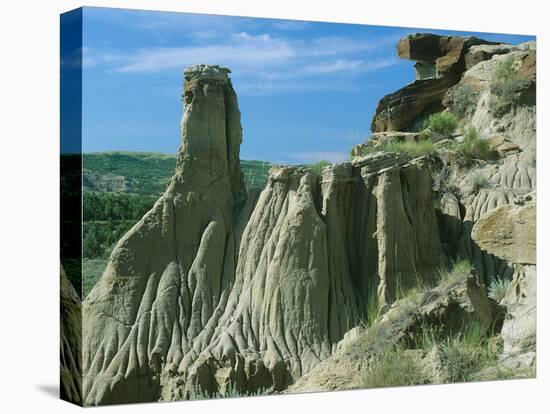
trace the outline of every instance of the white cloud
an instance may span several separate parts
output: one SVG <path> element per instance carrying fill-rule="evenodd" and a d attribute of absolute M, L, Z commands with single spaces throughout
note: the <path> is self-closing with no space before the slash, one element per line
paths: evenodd
<path fill-rule="evenodd" d="M 295 50 L 284 40 L 273 39 L 267 34 L 254 36 L 244 32 L 232 34 L 226 43 L 217 43 L 201 46 L 175 47 L 157 47 L 142 49 L 132 53 L 119 53 L 116 57 L 112 54 L 105 54 L 100 60 L 107 63 L 115 63 L 114 71 L 119 72 L 134 73 L 157 72 L 175 69 L 182 69 L 186 66 L 200 63 L 211 64 L 218 64 L 230 67 L 235 71 L 249 71 L 264 67 L 268 65 L 283 64 L 295 57 Z"/>
<path fill-rule="evenodd" d="M 383 68 L 394 65 L 398 60 L 394 58 L 383 58 L 369 61 L 367 60 L 358 60 L 340 59 L 328 61 L 324 61 L 314 64 L 307 65 L 302 69 L 308 74 L 327 75 L 337 73 L 345 73 L 350 74 L 369 71 Z"/>
<path fill-rule="evenodd" d="M 162 47 L 158 46 L 126 52 L 111 50 L 99 51 L 87 50 L 84 57 L 85 67 L 104 65 L 107 71 L 123 73 L 155 73 L 165 71 L 182 70 L 187 66 L 201 63 L 222 65 L 232 69 L 234 82 L 240 86 L 239 92 L 258 94 L 292 91 L 342 90 L 351 90 L 355 88 L 352 78 L 359 74 L 388 67 L 396 63 L 397 59 L 388 56 L 387 51 L 382 57 L 380 48 L 387 43 L 388 39 L 380 39 L 375 42 L 359 39 L 336 37 L 325 37 L 306 41 L 301 39 L 278 37 L 266 33 L 258 34 L 251 34 L 245 31 L 235 32 L 222 38 L 215 37 L 215 32 L 208 29 L 201 32 L 195 32 L 196 39 L 190 46 L 174 47 Z"/>

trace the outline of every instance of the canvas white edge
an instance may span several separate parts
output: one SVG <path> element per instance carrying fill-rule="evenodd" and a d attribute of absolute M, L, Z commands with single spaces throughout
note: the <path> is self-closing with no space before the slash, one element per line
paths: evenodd
<path fill-rule="evenodd" d="M 538 327 L 537 380 L 529 380 L 369 390 L 196 402 L 134 405 L 100 408 L 101 412 L 132 413 L 199 412 L 314 413 L 331 412 L 484 413 L 535 413 L 544 412 L 549 388 L 548 335 L 549 282 L 546 276 L 550 260 L 546 252 L 550 232 L 548 182 L 550 163 L 544 161 L 549 157 L 548 91 L 548 13 L 544 2 L 529 0 L 511 2 L 503 1 L 465 1 L 446 3 L 439 1 L 391 1 L 371 3 L 348 0 L 326 2 L 286 0 L 263 2 L 248 0 L 203 1 L 197 0 L 175 1 L 165 0 L 87 1 L 58 0 L 54 2 L 35 1 L 3 2 L 0 6 L 2 107 L 0 166 L 2 189 L 0 242 L 2 257 L 0 297 L 1 316 L 0 354 L 2 358 L 0 377 L 0 410 L 7 413 L 22 412 L 58 413 L 75 412 L 80 409 L 59 400 L 55 394 L 58 381 L 58 232 L 59 70 L 59 13 L 84 5 L 252 16 L 429 28 L 512 33 L 537 35 L 538 84 L 537 89 L 538 127 L 538 204 Z"/>

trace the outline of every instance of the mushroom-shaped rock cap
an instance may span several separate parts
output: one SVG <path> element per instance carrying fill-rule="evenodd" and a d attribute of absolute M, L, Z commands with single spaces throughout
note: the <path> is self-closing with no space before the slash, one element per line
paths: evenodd
<path fill-rule="evenodd" d="M 402 58 L 419 62 L 434 63 L 438 65 L 439 72 L 446 68 L 445 67 L 453 64 L 459 60 L 462 55 L 466 53 L 469 47 L 475 45 L 495 45 L 499 43 L 488 41 L 471 36 L 466 37 L 462 36 L 446 36 L 429 33 L 413 33 L 405 36 L 399 40 L 397 47 L 398 56 Z"/>
<path fill-rule="evenodd" d="M 188 67 L 184 71 L 184 79 L 188 81 L 196 79 L 226 80 L 228 79 L 228 74 L 232 72 L 230 69 L 216 65 L 211 65 L 201 64 Z"/>

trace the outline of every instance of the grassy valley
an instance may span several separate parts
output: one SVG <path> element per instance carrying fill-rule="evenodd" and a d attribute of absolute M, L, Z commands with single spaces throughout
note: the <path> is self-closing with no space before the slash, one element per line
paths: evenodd
<path fill-rule="evenodd" d="M 175 169 L 177 157 L 172 154 L 127 152 L 84 153 L 83 160 L 83 259 L 82 283 L 83 297 L 87 295 L 104 270 L 109 256 L 116 242 L 150 210 L 155 202 L 164 192 Z M 241 167 L 247 190 L 254 188 L 262 188 L 267 183 L 267 175 L 271 164 L 264 161 L 253 161 L 241 160 Z"/>

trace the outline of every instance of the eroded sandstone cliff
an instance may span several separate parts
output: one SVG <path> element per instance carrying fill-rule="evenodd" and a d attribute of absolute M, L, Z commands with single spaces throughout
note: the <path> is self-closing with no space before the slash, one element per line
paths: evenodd
<path fill-rule="evenodd" d="M 158 203 L 117 244 L 101 279 L 83 303 L 83 401 L 88 405 L 192 398 L 198 394 L 207 396 L 246 393 L 335 388 L 339 377 L 355 372 L 348 381 L 353 387 L 361 377 L 361 366 L 372 364 L 379 350 L 378 342 L 393 343 L 416 333 L 425 324 L 438 324 L 451 331 L 468 319 L 481 324 L 483 332 L 502 327 L 503 359 L 529 366 L 533 360 L 534 334 L 530 322 L 535 302 L 513 297 L 512 285 L 534 298 L 534 242 L 523 246 L 526 260 L 512 256 L 519 251 L 498 240 L 510 232 L 518 237 L 512 244 L 523 243 L 534 227 L 534 206 L 524 212 L 507 211 L 513 200 L 535 191 L 535 54 L 532 45 L 516 46 L 496 45 L 478 39 L 419 34 L 406 37 L 397 45 L 400 56 L 418 61 L 416 83 L 383 99 L 373 119 L 374 138 L 354 150 L 351 161 L 325 167 L 320 173 L 305 167 L 272 167 L 266 187 L 260 192 L 245 192 L 239 161 L 239 149 L 242 138 L 238 101 L 226 68 L 200 65 L 185 70 L 182 140 L 175 175 Z M 441 145 L 435 154 L 412 156 L 385 150 L 362 152 L 390 141 L 419 141 L 418 122 L 428 113 L 454 107 L 465 87 L 472 94 L 461 122 L 480 131 L 499 155 L 493 160 L 472 159 L 466 166 L 452 148 Z M 427 291 L 412 306 L 403 301 L 402 293 L 434 279 L 433 275 L 460 258 L 468 258 L 477 268 Z M 504 59 L 511 60 L 520 76 L 510 102 L 494 104 L 496 72 Z M 488 297 L 486 285 L 497 275 L 512 280 L 506 299 L 499 304 Z M 492 214 L 506 215 L 510 225 L 494 231 Z M 366 320 L 378 317 L 377 333 L 362 331 Z M 514 336 L 518 325 L 525 327 L 526 335 Z M 532 226 L 519 226 L 525 213 Z M 464 139 L 459 131 L 446 141 Z M 484 180 L 472 187 L 473 174 Z M 508 309 L 508 319 L 503 323 L 502 314 Z"/>
<path fill-rule="evenodd" d="M 237 101 L 226 69 L 200 65 L 185 71 L 183 138 L 176 173 L 167 190 L 151 211 L 116 245 L 104 274 L 84 303 L 84 395 L 87 405 L 185 398 L 197 389 L 210 394 L 222 393 L 230 386 L 247 393 L 262 389 L 283 390 L 330 355 L 336 343 L 366 316 L 368 301 L 391 302 L 399 286 L 411 286 L 421 274 L 435 271 L 445 260 L 439 241 L 429 168 L 425 159 L 405 160 L 394 154 L 378 155 L 328 167 L 319 175 L 310 169 L 298 167 L 273 167 L 266 188 L 259 194 L 245 194 L 239 166 L 241 130 Z"/>

